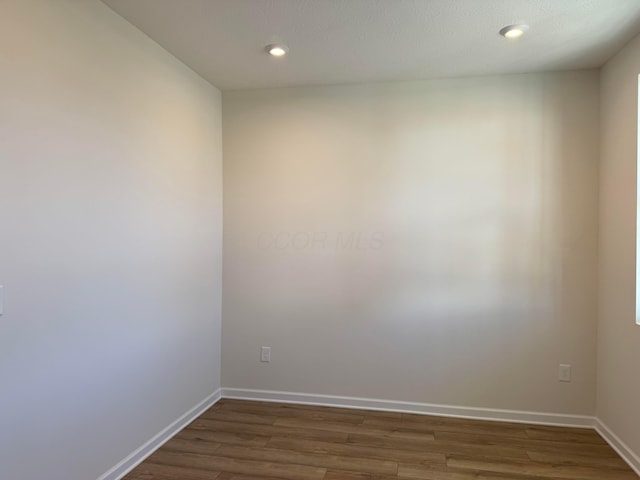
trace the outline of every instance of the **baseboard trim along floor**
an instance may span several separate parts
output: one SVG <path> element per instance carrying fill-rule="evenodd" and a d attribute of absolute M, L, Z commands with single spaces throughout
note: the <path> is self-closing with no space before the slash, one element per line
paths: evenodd
<path fill-rule="evenodd" d="M 497 409 L 466 407 L 377 399 L 261 390 L 230 388 L 222 388 L 213 393 L 116 465 L 97 480 L 119 480 L 187 425 L 222 398 L 245 400 L 325 406 L 344 408 L 387 411 L 504 422 L 509 422 L 595 429 L 636 473 L 640 476 L 640 458 L 602 422 L 594 416 L 559 414 Z"/>
<path fill-rule="evenodd" d="M 640 476 L 640 457 L 633 452 L 620 438 L 599 419 L 595 419 L 595 429 L 605 440 L 635 472 Z"/>
<path fill-rule="evenodd" d="M 122 478 L 130 471 L 142 462 L 171 438 L 204 412 L 216 403 L 221 397 L 222 389 L 218 389 L 184 414 L 129 455 L 113 467 L 98 478 L 98 480 L 118 480 Z"/>
<path fill-rule="evenodd" d="M 591 416 L 572 415 L 483 408 L 465 407 L 411 402 L 352 397 L 348 397 L 275 391 L 223 388 L 222 397 L 226 398 L 246 400 L 304 404 L 337 407 L 422 414 L 439 416 L 521 423 L 584 428 L 595 428 L 595 418 Z"/>

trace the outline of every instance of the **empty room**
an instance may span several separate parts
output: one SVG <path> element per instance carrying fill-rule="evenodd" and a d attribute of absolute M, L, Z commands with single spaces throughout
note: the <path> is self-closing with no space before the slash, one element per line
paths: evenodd
<path fill-rule="evenodd" d="M 0 0 L 0 480 L 636 480 L 640 478 L 640 289 L 638 156 L 640 48 L 640 0 Z"/>

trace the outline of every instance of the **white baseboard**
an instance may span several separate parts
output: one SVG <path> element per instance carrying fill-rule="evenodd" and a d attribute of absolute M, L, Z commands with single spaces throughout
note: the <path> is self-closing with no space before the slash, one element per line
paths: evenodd
<path fill-rule="evenodd" d="M 98 478 L 98 480 L 119 480 L 149 456 L 182 429 L 218 401 L 221 397 L 222 389 L 218 389 L 202 401 L 180 417 L 117 464 Z"/>
<path fill-rule="evenodd" d="M 618 436 L 599 419 L 596 418 L 595 429 L 632 469 L 640 476 L 640 457 L 633 452 Z"/>
<path fill-rule="evenodd" d="M 482 408 L 466 407 L 365 398 L 336 396 L 287 392 L 230 388 L 222 388 L 222 398 L 316 405 L 398 412 L 496 421 L 585 428 L 595 428 L 595 418 L 591 416 L 531 412 L 523 411 Z"/>

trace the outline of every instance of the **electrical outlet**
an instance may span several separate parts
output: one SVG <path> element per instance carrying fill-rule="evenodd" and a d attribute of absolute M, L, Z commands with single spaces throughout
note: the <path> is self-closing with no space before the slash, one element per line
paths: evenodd
<path fill-rule="evenodd" d="M 270 362 L 271 352 L 271 347 L 263 347 L 265 346 L 261 347 L 261 354 L 260 361 L 265 363 L 269 363 Z"/>
<path fill-rule="evenodd" d="M 558 376 L 558 380 L 562 382 L 571 382 L 572 372 L 572 368 L 570 364 L 560 364 L 559 367 Z"/>

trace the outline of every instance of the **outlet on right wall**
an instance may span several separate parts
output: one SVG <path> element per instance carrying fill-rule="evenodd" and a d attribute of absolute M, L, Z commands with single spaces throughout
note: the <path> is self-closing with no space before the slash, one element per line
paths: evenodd
<path fill-rule="evenodd" d="M 638 76 L 640 72 L 640 37 L 639 35 L 604 66 L 601 76 L 601 136 L 600 193 L 598 355 L 597 412 L 599 420 L 625 444 L 635 455 L 636 465 L 640 466 L 640 343 L 640 328 L 635 321 L 636 174 L 638 126 Z"/>

